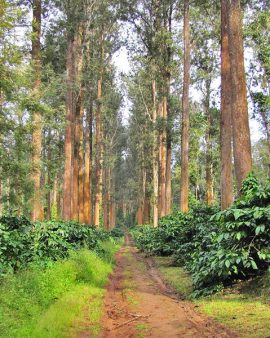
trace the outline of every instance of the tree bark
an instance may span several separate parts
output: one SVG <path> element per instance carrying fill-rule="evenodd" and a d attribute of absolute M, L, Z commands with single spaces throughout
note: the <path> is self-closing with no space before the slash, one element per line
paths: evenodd
<path fill-rule="evenodd" d="M 160 169 L 159 178 L 159 196 L 160 200 L 159 205 L 159 213 L 160 217 L 164 217 L 166 214 L 166 171 L 167 163 L 166 165 L 167 155 L 167 96 L 163 95 L 161 104 L 160 105 L 159 112 L 162 123 L 162 129 L 160 132 L 160 140 L 159 145 L 160 149 L 159 152 L 160 156 L 159 165 Z"/>
<path fill-rule="evenodd" d="M 241 11 L 240 0 L 230 0 L 229 17 L 229 49 L 231 65 L 231 86 L 232 114 L 233 136 L 233 140 L 234 158 L 236 178 L 238 192 L 239 194 L 244 180 L 252 169 L 252 162 L 251 147 L 249 123 L 247 98 L 246 81 L 244 63 L 243 35 L 242 30 L 242 15 Z"/>
<path fill-rule="evenodd" d="M 206 201 L 207 205 L 211 206 L 214 202 L 214 189 L 213 166 L 213 146 L 212 135 L 213 121 L 210 108 L 210 102 L 211 84 L 211 80 L 207 79 L 209 80 L 206 80 L 206 93 L 204 102 L 207 121 L 206 133 L 205 137 L 206 145 L 206 185 L 207 189 L 206 196 Z"/>
<path fill-rule="evenodd" d="M 47 169 L 47 211 L 46 216 L 47 220 L 50 220 L 51 218 L 51 193 L 52 183 L 52 179 L 51 175 L 52 175 L 50 168 L 52 159 L 51 156 L 51 130 L 49 130 L 48 135 L 47 154 L 47 164 L 48 162 Z"/>
<path fill-rule="evenodd" d="M 96 185 L 95 202 L 94 221 L 94 225 L 99 227 L 100 223 L 100 210 L 102 206 L 102 159 L 103 155 L 102 134 L 102 128 L 101 109 L 102 87 L 102 79 L 101 77 L 98 81 L 97 98 L 96 121 Z"/>
<path fill-rule="evenodd" d="M 58 175 L 57 183 L 58 182 L 57 199 L 57 219 L 59 220 L 63 218 L 63 206 L 62 202 L 61 187 L 62 176 L 60 172 Z"/>
<path fill-rule="evenodd" d="M 221 0 L 221 105 L 220 128 L 221 159 L 221 209 L 224 210 L 230 207 L 233 202 L 233 179 L 232 156 L 232 117 L 231 94 L 231 71 L 229 49 L 229 2 L 226 0 Z"/>
<path fill-rule="evenodd" d="M 80 217 L 80 209 L 82 202 L 79 198 L 83 199 L 82 188 L 80 180 L 82 180 L 83 162 L 82 158 L 83 144 L 83 128 L 84 102 L 84 96 L 85 92 L 84 85 L 82 77 L 83 73 L 83 51 L 82 47 L 83 41 L 83 31 L 82 26 L 76 36 L 78 35 L 78 41 L 76 41 L 75 58 L 75 79 L 78 83 L 79 89 L 77 96 L 75 113 L 74 124 L 74 134 L 73 173 L 73 194 L 72 198 L 73 204 L 73 220 L 82 221 L 82 217 Z"/>
<path fill-rule="evenodd" d="M 67 63 L 66 67 L 67 71 L 67 83 L 66 106 L 66 119 L 65 142 L 64 148 L 65 158 L 64 176 L 63 191 L 63 219 L 67 221 L 71 219 L 72 215 L 73 183 L 73 147 L 74 139 L 73 141 L 74 127 L 74 102 L 75 70 L 75 54 L 75 41 L 74 36 L 70 40 L 68 45 L 67 58 Z"/>
<path fill-rule="evenodd" d="M 108 199 L 109 217 L 109 229 L 111 230 L 115 227 L 116 223 L 116 205 L 115 198 L 116 200 L 115 191 L 115 172 L 114 168 L 110 168 L 109 171 L 109 192 Z"/>
<path fill-rule="evenodd" d="M 79 167 L 78 178 L 78 218 L 80 223 L 84 223 L 84 169 L 85 171 L 84 162 L 84 140 L 83 125 L 84 109 L 84 105 L 85 89 L 83 85 L 80 93 L 81 97 L 81 101 L 79 119 L 79 144 L 78 163 Z"/>
<path fill-rule="evenodd" d="M 80 137 L 79 133 L 80 125 L 79 127 L 81 104 L 81 96 L 79 93 L 78 100 L 76 106 L 74 124 L 74 135 L 73 164 L 72 168 L 73 172 L 73 194 L 71 198 L 72 198 L 73 207 L 72 218 L 73 220 L 78 221 L 78 206 L 79 196 L 78 198 L 79 192 L 78 180 L 79 172 L 79 157 Z"/>
<path fill-rule="evenodd" d="M 153 226 L 156 227 L 158 226 L 158 216 L 159 218 L 158 204 L 159 192 L 158 194 L 159 189 L 158 170 L 158 136 L 156 123 L 157 119 L 156 95 L 156 82 L 154 79 L 152 82 L 152 93 L 153 111 L 152 115 L 153 129 L 153 152 L 152 157 L 153 165 L 152 163 L 153 169 Z"/>
<path fill-rule="evenodd" d="M 108 196 L 108 168 L 104 167 L 103 170 L 103 180 L 104 184 L 103 197 L 103 227 L 107 230 L 108 230 L 109 224 L 109 212 L 108 203 L 109 205 Z"/>
<path fill-rule="evenodd" d="M 33 114 L 33 123 L 34 127 L 33 136 L 33 148 L 34 148 L 32 161 L 33 163 L 33 170 L 34 194 L 33 203 L 32 220 L 42 220 L 44 216 L 43 212 L 44 213 L 41 200 L 41 187 L 40 183 L 41 177 L 41 158 L 42 136 L 42 117 L 40 112 L 35 111 Z M 32 33 L 32 60 L 34 80 L 33 85 L 33 96 L 37 98 L 39 97 L 40 88 L 41 84 L 41 44 L 40 40 L 41 36 L 41 0 L 33 0 L 33 10 Z"/>
<path fill-rule="evenodd" d="M 182 212 L 188 212 L 189 208 L 188 202 L 189 192 L 189 97 L 190 75 L 190 35 L 189 12 L 189 0 L 185 0 L 184 3 L 184 77 L 183 86 L 182 109 L 182 122 L 181 153 L 181 176 L 180 199 L 180 208 Z"/>
<path fill-rule="evenodd" d="M 89 109 L 87 115 L 86 141 L 85 144 L 85 160 L 84 183 L 84 223 L 88 224 L 92 224 L 92 141 L 93 135 L 92 131 L 93 117 L 92 102 L 91 100 Z"/>
<path fill-rule="evenodd" d="M 168 215 L 171 213 L 172 205 L 172 187 L 171 183 L 172 175 L 171 169 L 172 155 L 172 145 L 170 132 L 168 132 L 167 135 L 167 150 L 166 169 L 166 215 Z"/>
<path fill-rule="evenodd" d="M 169 215 L 171 213 L 172 205 L 172 169 L 171 165 L 172 159 L 172 141 L 171 128 L 170 123 L 167 123 L 167 148 L 166 171 L 166 215 Z M 171 80 L 171 72 L 172 50 L 171 42 L 167 42 L 166 62 L 165 71 L 166 90 L 167 96 L 167 117 L 169 121 L 171 120 L 170 115 L 171 115 L 170 106 Z M 171 2 L 170 4 L 168 14 L 168 20 L 167 25 L 165 24 L 166 29 L 172 38 L 172 26 L 173 6 Z"/>

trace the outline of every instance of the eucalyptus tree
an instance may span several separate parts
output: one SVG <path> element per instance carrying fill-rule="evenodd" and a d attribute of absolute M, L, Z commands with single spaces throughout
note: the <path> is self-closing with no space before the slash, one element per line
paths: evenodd
<path fill-rule="evenodd" d="M 42 220 L 44 216 L 43 211 L 43 207 L 41 199 L 41 159 L 42 137 L 42 116 L 40 111 L 35 110 L 33 113 L 33 123 L 34 127 L 33 136 L 33 163 L 34 171 L 33 169 L 34 192 L 33 204 L 32 217 L 33 220 Z M 33 0 L 32 5 L 33 14 L 32 25 L 32 57 L 33 79 L 33 95 L 38 101 L 40 96 L 41 78 L 41 25 L 42 5 L 41 0 Z"/>
<path fill-rule="evenodd" d="M 234 159 L 236 180 L 238 192 L 240 192 L 244 180 L 252 169 L 252 160 L 250 134 L 247 97 L 246 78 L 245 74 L 244 61 L 243 30 L 241 5 L 239 0 L 231 0 L 229 6 L 229 53 L 231 77 L 231 85 L 230 89 L 231 95 L 232 122 L 233 136 L 233 143 Z"/>
<path fill-rule="evenodd" d="M 180 204 L 180 208 L 182 212 L 188 212 L 189 182 L 189 98 L 190 76 L 190 56 L 191 52 L 190 39 L 190 33 L 189 0 L 184 0 L 183 18 L 183 29 L 184 51 L 184 65 L 183 84 L 182 107 L 182 116 L 181 139 L 181 171 Z"/>
<path fill-rule="evenodd" d="M 233 179 L 232 156 L 232 121 L 231 90 L 231 68 L 229 52 L 229 5 L 228 1 L 222 0 L 221 3 L 221 117 L 220 121 L 221 141 L 221 208 L 224 210 L 231 206 L 233 199 Z"/>

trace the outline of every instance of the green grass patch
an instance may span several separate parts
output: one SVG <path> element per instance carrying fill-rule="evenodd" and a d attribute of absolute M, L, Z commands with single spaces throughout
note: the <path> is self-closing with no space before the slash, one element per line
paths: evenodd
<path fill-rule="evenodd" d="M 6 276 L 1 280 L 0 287 L 0 336 L 3 337 L 72 337 L 77 329 L 79 330 L 90 323 L 93 330 L 92 334 L 98 334 L 104 288 L 109 274 L 112 270 L 112 257 L 118 246 L 111 242 L 103 243 L 101 254 L 102 258 L 95 253 L 88 250 L 82 250 L 78 252 L 71 252 L 70 257 L 68 259 L 52 263 L 50 267 L 43 269 L 33 266 L 27 270 L 11 275 Z"/>
<path fill-rule="evenodd" d="M 258 338 L 269 337 L 270 327 L 270 271 L 262 277 L 258 277 L 250 281 L 240 283 L 229 289 L 226 289 L 221 293 L 193 301 L 199 306 L 200 311 L 208 315 L 223 324 L 229 327 L 243 337 Z M 155 262 L 160 271 L 163 278 L 167 282 L 178 292 L 188 298 L 192 295 L 192 281 L 191 277 L 183 268 L 172 266 L 173 261 L 171 257 L 154 257 Z"/>
<path fill-rule="evenodd" d="M 260 337 L 268 337 L 270 330 L 270 308 L 266 305 L 259 301 L 254 301 L 250 299 L 244 299 L 239 295 L 230 299 L 223 296 L 202 300 L 196 301 L 202 311 L 220 322 L 231 328 L 242 336 L 251 338 Z"/>
<path fill-rule="evenodd" d="M 154 260 L 164 280 L 170 284 L 175 290 L 186 298 L 189 298 L 193 290 L 192 284 L 192 280 L 190 276 L 184 269 L 180 267 L 176 267 L 172 265 L 172 257 L 154 257 Z"/>
<path fill-rule="evenodd" d="M 148 324 L 142 323 L 140 323 L 136 325 L 136 329 L 138 338 L 144 338 L 148 336 L 150 329 Z"/>

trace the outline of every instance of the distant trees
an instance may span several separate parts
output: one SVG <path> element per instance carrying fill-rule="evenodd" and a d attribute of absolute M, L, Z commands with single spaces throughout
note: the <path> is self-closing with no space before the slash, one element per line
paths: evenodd
<path fill-rule="evenodd" d="M 242 182 L 252 169 L 252 159 L 245 73 L 242 10 L 239 0 L 220 1 L 220 6 L 214 1 L 143 0 L 121 1 L 67 1 L 45 2 L 34 0 L 31 4 L 22 1 L 18 8 L 8 1 L 0 2 L 0 74 L 0 202 L 2 211 L 10 210 L 31 215 L 34 220 L 60 218 L 113 228 L 118 221 L 132 223 L 135 218 L 137 223 L 152 223 L 156 228 L 159 218 L 171 213 L 176 206 L 186 213 L 193 204 L 203 202 L 212 205 L 221 200 L 222 209 L 228 208 L 234 200 L 234 179 L 240 194 Z M 245 5 L 250 9 L 247 13 L 246 42 L 252 50 L 248 87 L 254 106 L 254 115 L 260 122 L 267 140 L 270 154 L 269 83 L 269 6 L 266 1 L 255 0 Z M 117 51 L 124 45 L 128 49 L 131 66 L 130 75 L 116 74 L 114 60 Z M 266 142 L 261 140 L 254 149 L 256 168 L 260 168 L 261 177 L 267 161 L 265 154 Z M 59 13 L 53 18 L 46 16 L 47 10 Z M 27 14 L 30 8 L 33 13 L 33 21 Z M 129 97 L 123 107 L 123 95 Z M 27 53 L 29 43 L 33 46 Z M 219 94 L 219 79 L 222 88 Z"/>

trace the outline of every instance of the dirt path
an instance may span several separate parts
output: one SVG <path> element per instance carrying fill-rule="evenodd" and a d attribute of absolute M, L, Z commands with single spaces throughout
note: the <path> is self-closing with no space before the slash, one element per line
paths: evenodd
<path fill-rule="evenodd" d="M 116 268 L 110 279 L 109 285 L 105 299 L 105 310 L 102 322 L 102 333 L 100 338 L 113 338 L 152 337 L 157 338 L 190 337 L 194 338 L 213 337 L 236 337 L 236 335 L 210 319 L 196 312 L 192 303 L 181 300 L 175 293 L 164 284 L 153 264 L 151 259 L 146 259 L 131 245 L 126 245 L 116 254 Z"/>

